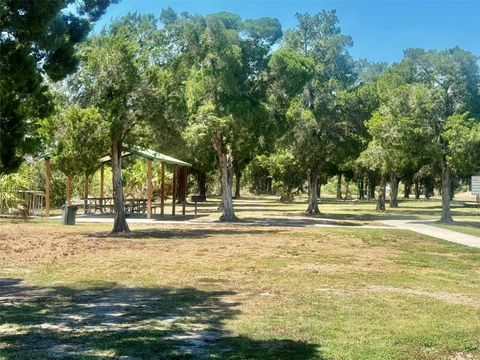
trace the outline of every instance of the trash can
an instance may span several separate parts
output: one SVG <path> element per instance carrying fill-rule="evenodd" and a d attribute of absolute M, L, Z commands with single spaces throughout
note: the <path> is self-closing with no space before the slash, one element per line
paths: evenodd
<path fill-rule="evenodd" d="M 76 213 L 78 209 L 78 206 L 72 205 L 63 205 L 62 208 L 62 225 L 75 225 L 76 217 Z"/>

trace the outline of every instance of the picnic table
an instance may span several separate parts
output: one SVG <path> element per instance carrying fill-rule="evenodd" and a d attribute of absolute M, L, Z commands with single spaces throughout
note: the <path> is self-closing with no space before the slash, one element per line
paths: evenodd
<path fill-rule="evenodd" d="M 84 201 L 85 211 L 86 214 L 94 214 L 98 212 L 103 214 L 106 213 L 114 213 L 114 197 L 90 197 L 82 199 Z M 147 199 L 141 198 L 127 198 L 124 200 L 125 212 L 132 214 L 145 214 L 147 206 Z"/>
<path fill-rule="evenodd" d="M 86 214 L 93 214 L 98 212 L 103 213 L 113 213 L 114 209 L 114 201 L 113 197 L 90 197 L 82 199 L 84 203 L 85 211 Z"/>
<path fill-rule="evenodd" d="M 125 210 L 127 213 L 134 214 L 145 214 L 147 207 L 147 199 L 141 198 L 128 198 L 126 199 L 125 200 Z"/>

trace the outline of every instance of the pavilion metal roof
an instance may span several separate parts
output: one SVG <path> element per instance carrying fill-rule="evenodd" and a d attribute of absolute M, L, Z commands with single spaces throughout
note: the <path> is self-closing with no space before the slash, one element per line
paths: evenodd
<path fill-rule="evenodd" d="M 134 155 L 150 160 L 158 161 L 166 163 L 175 165 L 191 167 L 191 164 L 167 155 L 148 149 L 144 149 L 136 147 L 129 147 L 126 151 L 122 152 L 122 157 Z M 101 159 L 100 158 L 100 163 L 106 163 L 112 160 L 109 155 Z"/>

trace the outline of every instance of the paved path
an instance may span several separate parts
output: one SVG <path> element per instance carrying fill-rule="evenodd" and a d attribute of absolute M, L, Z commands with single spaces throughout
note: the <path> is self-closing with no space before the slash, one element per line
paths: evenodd
<path fill-rule="evenodd" d="M 408 230 L 440 239 L 464 245 L 472 247 L 480 248 L 480 237 L 475 236 L 462 233 L 438 227 L 430 225 L 428 224 L 434 221 L 424 220 L 421 221 L 417 220 L 383 220 L 379 222 L 385 225 L 404 230 Z"/>

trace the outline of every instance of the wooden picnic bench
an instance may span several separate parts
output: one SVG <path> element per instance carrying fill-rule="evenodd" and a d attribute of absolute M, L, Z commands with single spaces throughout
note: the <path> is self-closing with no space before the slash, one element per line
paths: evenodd
<path fill-rule="evenodd" d="M 83 199 L 85 212 L 87 214 L 93 214 L 97 213 L 106 214 L 114 212 L 114 201 L 113 197 L 90 197 Z M 126 198 L 124 201 L 125 211 L 130 214 L 145 214 L 147 206 L 147 199 L 141 198 Z"/>

